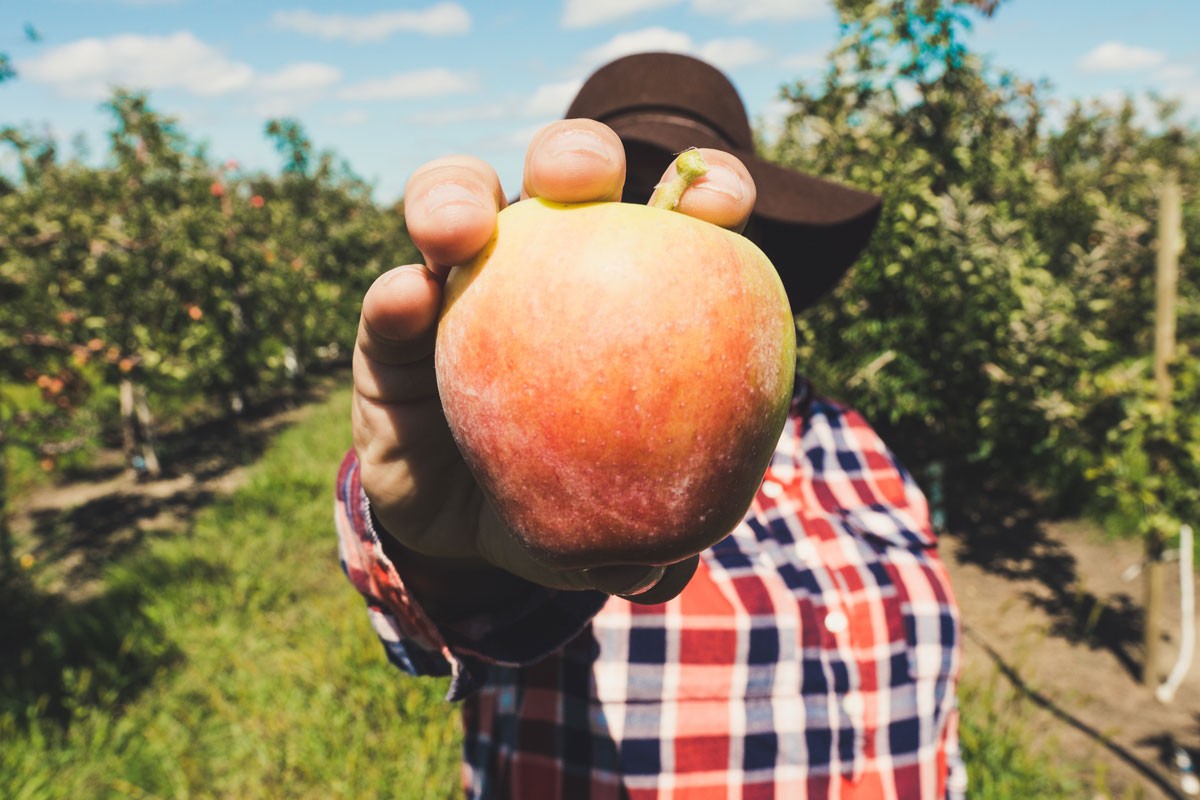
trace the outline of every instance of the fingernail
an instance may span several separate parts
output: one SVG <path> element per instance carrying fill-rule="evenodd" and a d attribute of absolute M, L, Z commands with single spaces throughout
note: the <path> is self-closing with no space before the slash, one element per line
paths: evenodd
<path fill-rule="evenodd" d="M 605 141 L 598 135 L 588 130 L 582 129 L 571 129 L 554 134 L 543 146 L 545 153 L 553 157 L 558 157 L 566 155 L 582 155 L 602 160 L 608 162 L 612 160 L 610 149 Z"/>
<path fill-rule="evenodd" d="M 649 590 L 659 582 L 665 573 L 665 567 L 659 566 L 651 567 L 615 565 L 587 570 L 591 584 L 597 589 L 611 594 L 623 596 L 633 596 Z"/>
<path fill-rule="evenodd" d="M 665 567 L 653 567 L 647 572 L 643 579 L 635 584 L 630 588 L 617 594 L 629 597 L 638 595 L 650 590 L 661 581 L 665 573 Z"/>
<path fill-rule="evenodd" d="M 435 185 L 423 193 L 420 199 L 423 208 L 429 213 L 451 205 L 469 205 L 482 208 L 483 204 L 477 193 L 467 187 L 457 183 L 449 182 Z"/>
<path fill-rule="evenodd" d="M 736 201 L 742 201 L 745 191 L 743 184 L 738 174 L 723 165 L 710 165 L 707 172 L 697 182 L 692 185 L 692 189 L 702 189 L 725 195 Z"/>

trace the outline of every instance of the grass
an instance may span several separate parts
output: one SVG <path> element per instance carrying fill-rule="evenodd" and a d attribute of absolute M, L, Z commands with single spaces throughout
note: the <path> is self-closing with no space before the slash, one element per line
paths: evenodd
<path fill-rule="evenodd" d="M 1082 782 L 1071 767 L 1058 761 L 1034 718 L 1032 705 L 996 673 L 988 681 L 977 683 L 966 681 L 960 686 L 959 699 L 961 712 L 960 743 L 967 764 L 970 800 L 1013 800 L 1017 798 L 1037 798 L 1041 800 L 1073 800 L 1080 797 L 1107 796 L 1084 791 Z"/>
<path fill-rule="evenodd" d="M 340 573 L 332 527 L 332 473 L 349 440 L 345 391 L 309 409 L 302 422 L 277 436 L 239 491 L 204 506 L 179 529 L 149 532 L 135 549 L 104 567 L 94 590 L 69 598 L 40 589 L 53 565 L 39 565 L 0 585 L 0 752 L 0 796 L 12 800 L 51 798 L 449 798 L 459 793 L 459 736 L 456 710 L 443 702 L 444 680 L 411 680 L 386 663 L 358 598 Z M 1071 798 L 1074 787 L 1048 752 L 1031 753 L 1024 748 L 1031 724 L 1017 699 L 994 686 L 963 688 L 963 738 L 974 798 Z"/>
<path fill-rule="evenodd" d="M 444 682 L 410 680 L 386 663 L 358 598 L 340 572 L 332 529 L 332 473 L 348 442 L 346 393 L 312 409 L 303 423 L 280 434 L 241 490 L 202 509 L 184 531 L 148 537 L 135 553 L 104 569 L 100 591 L 70 602 L 39 594 L 35 575 L 4 588 L 0 638 L 18 645 L 0 658 L 0 795 L 10 800 L 46 798 L 171 797 L 288 798 L 375 797 L 447 798 L 458 793 L 458 717 L 442 700 Z"/>

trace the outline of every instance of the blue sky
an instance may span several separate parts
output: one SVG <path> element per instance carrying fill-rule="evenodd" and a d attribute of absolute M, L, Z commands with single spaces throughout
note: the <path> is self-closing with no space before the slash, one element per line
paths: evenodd
<path fill-rule="evenodd" d="M 461 151 L 492 161 L 510 193 L 518 186 L 524 145 L 538 126 L 561 116 L 582 79 L 598 65 L 627 52 L 662 49 L 690 52 L 722 66 L 738 86 L 754 119 L 766 122 L 779 113 L 778 88 L 791 80 L 815 78 L 837 35 L 829 0 L 556 0 L 498 3 L 445 0 L 374 2 L 178 0 L 0 0 L 0 52 L 7 52 L 18 68 L 19 79 L 0 85 L 0 124 L 48 130 L 65 143 L 82 132 L 94 159 L 104 155 L 109 119 L 100 107 L 112 83 L 148 89 L 155 108 L 177 117 L 192 140 L 206 143 L 215 162 L 235 158 L 246 167 L 276 170 L 279 161 L 261 132 L 267 118 L 286 115 L 300 120 L 319 148 L 337 151 L 387 202 L 398 198 L 412 169 L 430 158 Z M 1183 99 L 1188 116 L 1200 119 L 1200 3 L 1195 0 L 1142 0 L 1136 3 L 1090 0 L 1006 0 L 992 20 L 978 19 L 970 43 L 997 65 L 1029 78 L 1049 78 L 1060 98 L 1110 97 L 1153 90 Z M 28 41 L 26 22 L 37 28 L 41 41 Z"/>

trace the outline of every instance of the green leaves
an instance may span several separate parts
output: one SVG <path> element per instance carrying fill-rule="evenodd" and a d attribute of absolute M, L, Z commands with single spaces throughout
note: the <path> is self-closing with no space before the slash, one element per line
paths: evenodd
<path fill-rule="evenodd" d="M 821 388 L 858 406 L 871 418 L 896 425 L 902 455 L 917 463 L 933 458 L 983 461 L 989 473 L 1038 480 L 1067 498 L 1082 486 L 1097 512 L 1147 521 L 1163 512 L 1176 519 L 1200 519 L 1194 479 L 1200 442 L 1200 394 L 1194 343 L 1200 341 L 1200 294 L 1186 267 L 1200 261 L 1200 215 L 1193 177 L 1200 173 L 1200 133 L 1178 122 L 1169 104 L 1157 104 L 1158 120 L 1142 124 L 1133 103 L 1073 105 L 1054 128 L 1046 123 L 1054 100 L 1046 86 L 991 67 L 963 47 L 966 3 L 864 0 L 838 3 L 844 37 L 820 87 L 788 86 L 793 112 L 768 154 L 782 162 L 876 192 L 884 197 L 883 218 L 868 249 L 833 295 L 798 318 L 803 368 Z M 1168 166 L 1179 170 L 1185 182 L 1183 279 L 1180 286 L 1179 355 L 1173 422 L 1151 424 L 1146 378 L 1128 379 L 1130 365 L 1143 363 L 1153 350 L 1154 236 L 1159 179 Z M 1130 522 L 1127 529 L 1141 531 L 1149 522 Z"/>
<path fill-rule="evenodd" d="M 106 105 L 113 117 L 109 158 L 101 168 L 59 158 L 55 142 L 35 133 L 8 129 L 0 133 L 0 145 L 16 148 L 23 175 L 0 198 L 0 380 L 31 385 L 40 378 L 97 382 L 109 386 L 131 376 L 150 389 L 154 403 L 168 407 L 217 406 L 236 393 L 243 402 L 298 381 L 338 344 L 344 352 L 353 340 L 360 298 L 377 273 L 414 255 L 398 213 L 374 205 L 367 185 L 313 147 L 296 122 L 282 123 L 273 135 L 304 156 L 278 176 L 244 171 L 235 163 L 213 164 L 171 119 L 154 110 L 146 95 L 117 91 Z M 85 392 L 62 404 L 62 394 L 22 411 L 21 419 L 57 417 L 62 436 L 70 438 L 75 398 L 87 403 Z M 32 442 L 36 448 L 53 442 L 52 429 L 39 424 Z M 36 348 L 17 346 L 30 335 L 44 343 Z M 78 362 L 105 367 L 86 374 Z"/>

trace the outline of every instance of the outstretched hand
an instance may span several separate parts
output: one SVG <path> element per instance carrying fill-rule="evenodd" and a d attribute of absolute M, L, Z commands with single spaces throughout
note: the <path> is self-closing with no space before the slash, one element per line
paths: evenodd
<path fill-rule="evenodd" d="M 597 589 L 643 602 L 667 600 L 683 589 L 696 566 L 696 557 L 670 567 L 610 566 L 565 572 L 538 562 L 506 530 L 470 473 L 452 438 L 438 397 L 433 352 L 443 284 L 450 269 L 473 258 L 489 242 L 506 201 L 496 171 L 479 159 L 461 156 L 435 160 L 420 167 L 409 180 L 404 197 L 408 232 L 426 263 L 397 267 L 380 276 L 365 295 L 353 360 L 354 384 L 352 424 L 362 483 L 377 521 L 418 565 L 479 576 L 496 569 L 542 585 L 567 589 Z M 535 137 L 526 154 L 521 195 L 561 202 L 620 201 L 627 184 L 633 192 L 655 185 L 663 176 L 638 173 L 638 165 L 627 165 L 621 141 L 606 125 L 590 120 L 566 120 L 546 126 Z M 675 210 L 739 232 L 745 226 L 755 202 L 755 189 L 747 169 L 734 157 L 721 151 L 703 150 L 710 171 L 688 187 Z"/>

